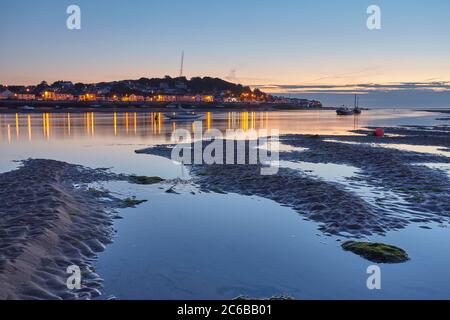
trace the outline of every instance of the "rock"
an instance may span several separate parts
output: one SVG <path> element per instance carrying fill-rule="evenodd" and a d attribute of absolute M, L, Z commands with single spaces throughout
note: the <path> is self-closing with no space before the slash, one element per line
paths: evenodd
<path fill-rule="evenodd" d="M 155 177 L 141 176 L 132 175 L 129 177 L 131 183 L 146 185 L 156 184 L 161 182 L 165 180 L 161 178 L 154 176 Z"/>
<path fill-rule="evenodd" d="M 407 254 L 404 250 L 397 247 L 385 244 L 379 243 L 360 242 L 354 241 L 347 241 L 342 244 L 342 248 L 346 251 L 352 252 L 370 261 L 377 263 L 401 263 L 410 260 Z"/>

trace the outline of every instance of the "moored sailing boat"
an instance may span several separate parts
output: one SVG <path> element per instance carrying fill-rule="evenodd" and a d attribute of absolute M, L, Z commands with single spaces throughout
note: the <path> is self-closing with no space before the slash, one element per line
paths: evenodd
<path fill-rule="evenodd" d="M 352 109 L 349 108 L 344 105 L 336 110 L 337 115 L 343 116 L 352 115 L 359 115 L 363 112 L 362 111 L 359 107 L 359 99 L 355 93 L 355 97 L 354 108 Z"/>

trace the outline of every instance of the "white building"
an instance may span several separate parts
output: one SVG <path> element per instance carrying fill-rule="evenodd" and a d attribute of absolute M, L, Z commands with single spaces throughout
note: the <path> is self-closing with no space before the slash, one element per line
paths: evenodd
<path fill-rule="evenodd" d="M 14 98 L 18 100 L 35 100 L 36 98 L 35 94 L 30 93 L 26 92 L 24 93 L 18 93 L 14 95 Z"/>

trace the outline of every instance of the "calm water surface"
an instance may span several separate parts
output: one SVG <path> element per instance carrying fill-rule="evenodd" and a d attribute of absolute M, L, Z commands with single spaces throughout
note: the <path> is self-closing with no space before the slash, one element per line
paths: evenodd
<path fill-rule="evenodd" d="M 318 224 L 304 220 L 297 213 L 270 200 L 233 194 L 200 193 L 188 184 L 178 188 L 179 194 L 164 193 L 167 186 L 138 186 L 120 182 L 112 182 L 104 185 L 124 197 L 133 195 L 150 201 L 134 209 L 120 210 L 124 219 L 116 222 L 117 233 L 113 242 L 100 256 L 96 266 L 98 272 L 105 280 L 105 298 L 113 296 L 124 299 L 227 299 L 243 294 L 253 297 L 268 297 L 285 293 L 300 299 L 321 298 L 450 298 L 450 254 L 442 254 L 441 248 L 450 248 L 450 234 L 445 226 L 433 226 L 433 230 L 426 230 L 413 226 L 399 232 L 390 233 L 385 237 L 374 237 L 369 240 L 388 242 L 406 249 L 413 259 L 406 264 L 382 266 L 382 291 L 369 291 L 366 286 L 366 269 L 370 263 L 350 253 L 342 252 L 337 238 L 324 236 L 317 230 Z M 116 172 L 156 175 L 169 179 L 180 177 L 188 179 L 189 175 L 185 169 L 169 160 L 154 156 L 134 154 L 134 150 L 152 145 L 170 143 L 170 134 L 177 128 L 192 130 L 192 122 L 171 122 L 154 113 L 63 113 L 57 114 L 17 114 L 0 115 L 0 172 L 10 171 L 18 165 L 13 161 L 31 157 L 53 159 L 94 167 L 109 167 Z M 327 134 L 346 134 L 351 130 L 372 126 L 415 125 L 432 125 L 446 123 L 435 120 L 439 115 L 415 111 L 376 110 L 365 112 L 362 116 L 339 118 L 331 111 L 258 112 L 207 113 L 202 121 L 204 128 L 233 129 L 278 129 L 282 133 Z M 356 174 L 353 167 L 299 163 L 300 169 L 309 171 L 318 178 L 344 184 L 345 177 Z M 372 190 L 357 190 L 363 196 Z"/>

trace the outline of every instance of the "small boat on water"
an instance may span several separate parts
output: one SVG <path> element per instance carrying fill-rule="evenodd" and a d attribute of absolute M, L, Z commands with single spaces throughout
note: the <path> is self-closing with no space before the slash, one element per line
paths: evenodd
<path fill-rule="evenodd" d="M 359 96 L 358 98 L 356 94 L 355 97 L 354 109 L 349 108 L 344 105 L 336 110 L 337 115 L 343 116 L 354 115 L 359 115 L 363 112 L 362 111 L 359 107 Z"/>
<path fill-rule="evenodd" d="M 177 107 L 179 111 L 170 113 L 171 114 L 165 114 L 165 118 L 166 117 L 171 120 L 176 121 L 183 121 L 196 120 L 202 118 L 203 116 L 196 113 L 195 112 L 184 109 L 181 105 L 178 105 Z"/>
<path fill-rule="evenodd" d="M 175 121 L 183 121 L 196 120 L 201 118 L 204 116 L 193 113 L 183 113 L 175 112 L 173 113 L 164 115 L 169 119 Z"/>
<path fill-rule="evenodd" d="M 356 94 L 355 96 L 355 106 L 353 110 L 355 115 L 359 115 L 363 112 L 362 111 L 359 107 L 359 98 Z"/>
<path fill-rule="evenodd" d="M 26 105 L 20 108 L 22 110 L 35 110 L 35 108 L 31 106 Z"/>
<path fill-rule="evenodd" d="M 349 115 L 353 115 L 355 114 L 353 109 L 348 108 L 343 105 L 343 106 L 337 109 L 336 111 L 337 115 L 344 116 Z"/>

